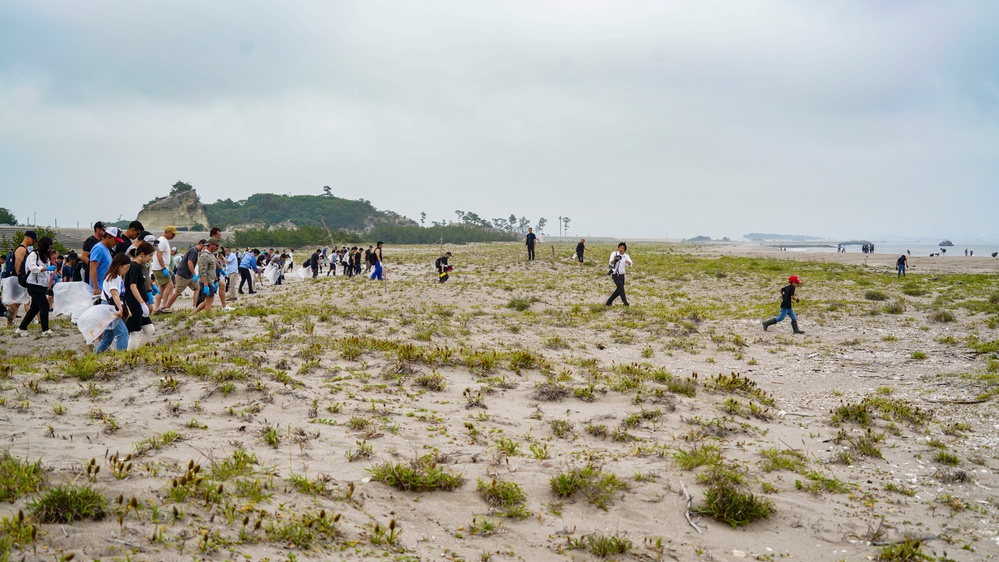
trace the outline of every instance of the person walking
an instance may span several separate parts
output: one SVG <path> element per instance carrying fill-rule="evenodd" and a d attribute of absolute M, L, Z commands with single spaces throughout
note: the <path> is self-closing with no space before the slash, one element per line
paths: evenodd
<path fill-rule="evenodd" d="M 625 306 L 630 306 L 625 293 L 625 272 L 626 266 L 631 266 L 633 263 L 629 255 L 626 253 L 627 247 L 626 243 L 622 242 L 618 244 L 618 249 L 612 253 L 609 259 L 609 272 L 615 284 L 616 288 L 614 292 L 606 302 L 606 306 L 611 306 L 614 300 L 619 297 Z"/>
<path fill-rule="evenodd" d="M 106 227 L 99 243 L 92 246 L 89 252 L 89 263 L 88 268 L 90 273 L 89 277 L 93 295 L 98 298 L 101 294 L 105 277 L 107 274 L 112 263 L 112 250 L 117 243 L 118 228 L 114 227 Z"/>
<path fill-rule="evenodd" d="M 29 230 L 24 233 L 23 239 L 20 245 L 16 247 L 12 253 L 12 257 L 7 264 L 7 273 L 16 279 L 25 260 L 30 253 L 29 248 L 33 248 L 34 244 L 38 242 L 37 234 L 33 230 Z M 8 326 L 12 326 L 14 323 L 21 304 L 12 304 L 7 307 L 7 318 Z"/>
<path fill-rule="evenodd" d="M 791 324 L 794 334 L 804 334 L 805 332 L 799 329 L 796 316 L 792 308 L 792 303 L 799 300 L 795 293 L 796 288 L 804 283 L 795 275 L 791 275 L 788 279 L 788 285 L 780 290 L 781 298 L 780 313 L 778 317 L 763 321 L 762 324 L 765 332 L 771 326 L 776 324 L 788 316 L 791 318 Z"/>
<path fill-rule="evenodd" d="M 525 245 L 527 246 L 528 256 L 528 261 L 533 261 L 535 258 L 535 247 L 537 240 L 537 236 L 533 233 L 533 228 L 529 227 L 527 235 L 525 237 Z"/>
<path fill-rule="evenodd" d="M 150 318 L 150 311 L 149 304 L 151 300 L 142 266 L 152 262 L 155 250 L 151 243 L 143 241 L 135 247 L 133 261 L 124 277 L 124 291 L 121 296 L 125 306 L 129 312 L 125 325 L 128 331 L 127 349 L 131 350 L 138 349 L 142 344 L 144 338 L 150 340 L 154 332 L 153 324 Z"/>
<path fill-rule="evenodd" d="M 320 253 L 320 249 L 317 248 L 310 258 L 309 263 L 312 273 L 312 277 L 313 279 L 317 278 L 319 273 L 320 267 L 321 258 Z"/>
<path fill-rule="evenodd" d="M 120 351 L 126 350 L 128 346 L 129 332 L 124 320 L 128 317 L 122 298 L 124 291 L 124 279 L 131 265 L 131 258 L 124 252 L 115 255 L 111 262 L 103 281 L 101 295 L 103 304 L 113 305 L 116 310 L 115 318 L 105 330 L 100 341 L 95 349 L 95 353 L 101 353 L 107 350 L 114 344 L 115 350 Z"/>
<path fill-rule="evenodd" d="M 153 262 L 153 279 L 157 286 L 159 292 L 156 296 L 152 309 L 154 313 L 159 311 L 170 312 L 165 306 L 166 302 L 170 302 L 174 287 L 171 275 L 170 259 L 172 249 L 170 243 L 178 233 L 175 226 L 167 226 L 163 235 L 157 240 Z"/>
<path fill-rule="evenodd" d="M 897 270 L 898 274 L 896 278 L 906 276 L 907 261 L 907 257 L 903 254 L 898 258 L 897 263 Z"/>
<path fill-rule="evenodd" d="M 585 242 L 585 238 L 581 238 L 579 242 L 576 247 L 576 258 L 578 267 L 582 267 L 584 262 Z"/>
<path fill-rule="evenodd" d="M 382 252 L 383 248 L 383 241 L 378 241 L 375 249 L 372 254 L 372 258 L 374 266 L 374 270 L 370 277 L 372 279 L 384 280 L 383 275 L 383 269 L 382 260 L 383 256 Z"/>
<path fill-rule="evenodd" d="M 52 248 L 52 239 L 46 236 L 40 239 L 36 248 L 24 260 L 25 268 L 27 275 L 27 291 L 31 299 L 30 305 L 17 331 L 18 336 L 24 337 L 28 335 L 27 328 L 36 315 L 39 316 L 43 336 L 51 336 L 52 332 L 49 328 L 49 304 L 47 292 L 52 279 L 51 278 L 56 269 L 50 258 L 50 252 Z"/>
<path fill-rule="evenodd" d="M 207 243 L 202 249 L 198 259 L 198 277 L 200 281 L 200 285 L 199 296 L 203 295 L 203 300 L 195 307 L 194 314 L 202 311 L 210 312 L 216 295 L 219 289 L 219 285 L 217 277 L 218 265 L 215 253 L 219 247 L 220 241 L 216 238 L 210 238 Z"/>
<path fill-rule="evenodd" d="M 235 252 L 233 252 L 231 247 L 225 247 L 223 250 L 224 261 L 226 266 L 225 275 L 226 276 L 225 283 L 228 297 L 228 301 L 233 302 L 237 300 L 236 293 L 237 285 L 237 281 L 239 277 L 239 261 Z"/>

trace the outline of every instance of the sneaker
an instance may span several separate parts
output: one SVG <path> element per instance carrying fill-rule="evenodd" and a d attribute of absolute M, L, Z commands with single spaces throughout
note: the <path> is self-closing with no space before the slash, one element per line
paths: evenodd
<path fill-rule="evenodd" d="M 27 330 L 23 330 L 18 328 L 17 330 L 16 328 L 16 334 L 21 337 L 26 337 L 28 336 L 28 332 Z"/>
<path fill-rule="evenodd" d="M 223 307 L 221 310 L 228 312 L 230 312 L 234 310 L 234 308 L 230 306 L 225 306 L 227 307 Z"/>
<path fill-rule="evenodd" d="M 50 329 L 42 332 L 42 336 L 49 337 L 53 336 L 54 334 L 54 332 Z"/>
<path fill-rule="evenodd" d="M 256 291 L 249 291 L 249 294 L 255 294 L 258 292 Z"/>

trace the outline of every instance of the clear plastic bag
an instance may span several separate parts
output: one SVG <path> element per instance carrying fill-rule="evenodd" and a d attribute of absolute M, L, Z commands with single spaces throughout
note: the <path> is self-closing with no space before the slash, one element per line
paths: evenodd
<path fill-rule="evenodd" d="M 271 264 L 267 266 L 264 273 L 264 277 L 268 279 L 272 285 L 278 282 L 280 274 L 280 268 L 276 265 Z"/>
<path fill-rule="evenodd" d="M 19 284 L 16 276 L 12 276 L 2 280 L 3 295 L 2 300 L 2 305 L 26 304 L 30 304 L 30 296 L 25 288 Z"/>
<path fill-rule="evenodd" d="M 100 304 L 91 307 L 78 316 L 77 327 L 83 335 L 87 343 L 90 344 L 99 339 L 110 324 L 117 318 L 116 306 L 104 304 Z"/>
<path fill-rule="evenodd" d="M 89 284 L 82 282 L 59 282 L 53 288 L 53 315 L 78 316 L 93 305 L 94 296 L 91 288 Z"/>

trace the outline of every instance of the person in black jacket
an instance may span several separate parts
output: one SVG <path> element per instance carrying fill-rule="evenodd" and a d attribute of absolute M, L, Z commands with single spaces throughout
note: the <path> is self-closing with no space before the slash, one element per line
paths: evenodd
<path fill-rule="evenodd" d="M 795 314 L 792 308 L 792 303 L 799 300 L 795 293 L 796 287 L 803 284 L 795 274 L 788 278 L 789 285 L 780 290 L 781 297 L 780 314 L 778 317 L 763 321 L 762 324 L 765 331 L 771 326 L 781 321 L 788 315 L 791 319 L 791 324 L 794 334 L 805 334 L 799 328 Z"/>
<path fill-rule="evenodd" d="M 435 266 L 437 270 L 439 278 L 439 282 L 443 283 L 449 279 L 449 272 L 453 270 L 453 268 L 448 262 L 451 256 L 451 252 L 447 252 L 435 261 Z"/>

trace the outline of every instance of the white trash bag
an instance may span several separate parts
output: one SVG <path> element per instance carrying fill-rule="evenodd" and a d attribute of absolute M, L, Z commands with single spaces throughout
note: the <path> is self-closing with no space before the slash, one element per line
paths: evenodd
<path fill-rule="evenodd" d="M 292 275 L 296 275 L 302 279 L 310 279 L 312 275 L 312 271 L 311 267 L 301 267 Z"/>
<path fill-rule="evenodd" d="M 17 277 L 12 275 L 2 281 L 3 294 L 2 301 L 2 305 L 26 304 L 30 304 L 30 296 L 27 292 L 26 288 L 22 287 L 18 282 Z"/>
<path fill-rule="evenodd" d="M 59 282 L 53 288 L 53 315 L 77 316 L 93 305 L 94 296 L 90 285 L 84 282 Z"/>
<path fill-rule="evenodd" d="M 117 312 L 114 305 L 107 304 L 93 305 L 78 317 L 77 326 L 83 335 L 87 344 L 91 344 L 102 336 L 105 331 L 117 317 Z"/>
<path fill-rule="evenodd" d="M 264 273 L 264 277 L 268 279 L 272 285 L 277 283 L 281 272 L 278 266 L 273 264 L 269 264 L 265 269 Z"/>

